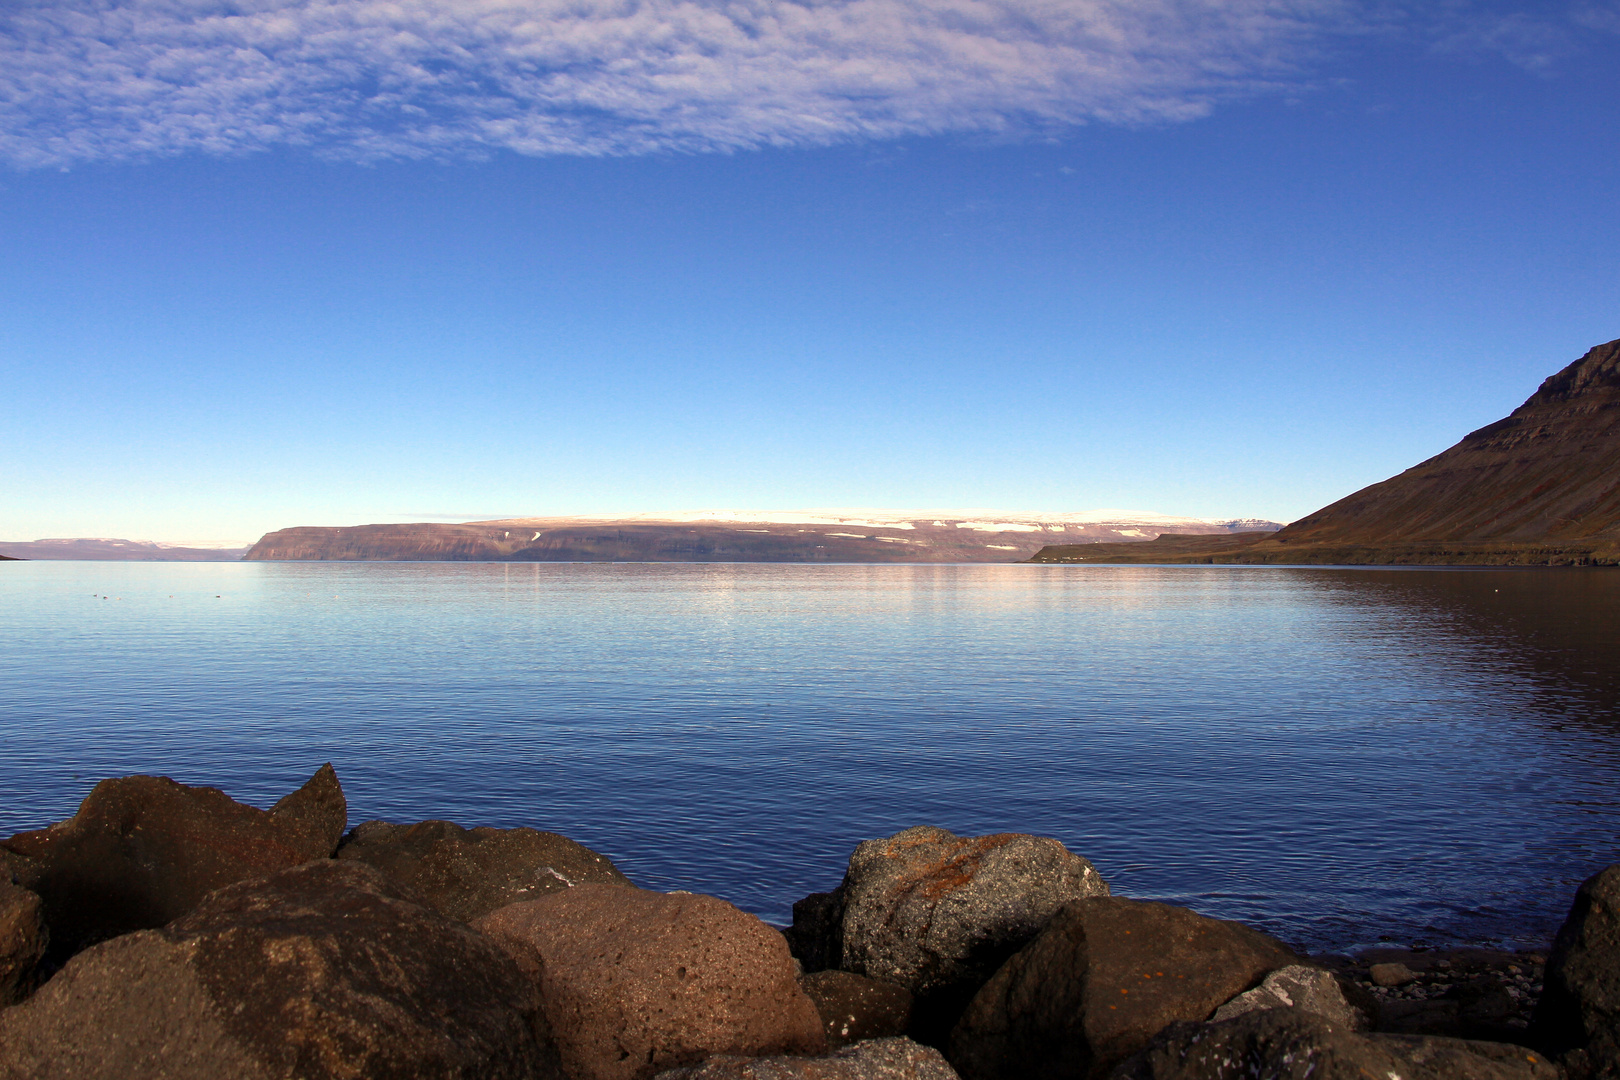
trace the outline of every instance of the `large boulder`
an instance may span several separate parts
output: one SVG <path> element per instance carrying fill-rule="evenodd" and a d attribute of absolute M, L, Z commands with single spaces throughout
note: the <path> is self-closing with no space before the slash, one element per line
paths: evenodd
<path fill-rule="evenodd" d="M 836 1047 L 872 1039 L 905 1035 L 910 1025 L 913 996 L 904 988 L 840 970 L 822 970 L 804 975 L 799 981 L 800 987 L 815 1005 L 821 1018 L 829 1046 Z"/>
<path fill-rule="evenodd" d="M 467 829 L 447 821 L 429 820 L 408 826 L 372 820 L 355 828 L 338 847 L 337 858 L 362 861 L 376 867 L 446 915 L 467 922 L 513 903 L 537 899 L 545 893 L 583 883 L 632 885 L 607 858 L 561 835 L 526 828 L 498 829 L 483 827 Z"/>
<path fill-rule="evenodd" d="M 346 803 L 334 771 L 328 763 L 304 785 L 266 811 L 238 803 L 216 788 L 186 786 L 164 777 L 134 776 L 98 782 L 73 817 L 45 829 L 15 834 L 2 847 L 31 861 L 29 887 L 41 896 L 56 962 L 91 944 L 135 930 L 157 928 L 190 911 L 213 889 L 332 855 L 346 826 Z"/>
<path fill-rule="evenodd" d="M 9 874 L 0 877 L 0 1007 L 10 1005 L 24 998 L 32 989 L 37 965 L 44 955 L 49 935 L 42 918 L 42 904 L 38 895 L 13 883 Z"/>
<path fill-rule="evenodd" d="M 1240 924 L 1207 918 L 1175 906 L 1115 898 L 1074 901 L 1059 912 L 1038 937 L 1007 962 L 976 995 L 951 1034 L 948 1058 L 968 1080 L 1015 1080 L 1030 1076 L 1097 1077 L 1145 1046 L 1160 1031 L 1175 1021 L 1202 1021 L 1237 994 L 1256 985 L 1269 971 L 1299 963 L 1299 958 L 1282 943 Z"/>
<path fill-rule="evenodd" d="M 1573 1072 L 1609 1077 L 1620 1075 L 1620 865 L 1613 865 L 1586 880 L 1577 891 L 1572 908 L 1555 939 L 1546 963 L 1543 993 L 1531 1024 L 1534 1035 L 1549 1052 L 1576 1055 L 1569 1062 Z"/>
<path fill-rule="evenodd" d="M 324 860 L 218 890 L 187 916 L 159 930 L 130 933 L 81 952 L 27 1002 L 0 1013 L 0 1080 L 312 1080 L 395 1077 L 495 1080 L 544 1080 L 561 1077 L 548 1046 L 533 987 L 502 949 L 464 926 L 412 901 L 369 867 Z"/>
<path fill-rule="evenodd" d="M 826 1048 L 821 1019 L 809 998 L 797 987 L 792 959 L 781 933 L 718 898 L 684 893 L 663 894 L 615 885 L 583 884 L 493 912 L 473 925 L 510 950 L 521 967 L 534 978 L 565 1071 L 575 1080 L 642 1080 L 668 1068 L 695 1063 L 715 1054 L 754 1056 L 782 1053 L 821 1053 Z"/>
<path fill-rule="evenodd" d="M 817 894 L 795 905 L 795 923 L 787 934 L 808 970 L 824 964 L 903 986 L 917 996 L 918 1032 L 925 1038 L 941 1037 L 975 990 L 1010 956 L 1034 937 L 1064 904 L 1080 898 L 1108 895 L 1108 887 L 1091 864 L 1053 839 L 1020 834 L 961 837 L 939 828 L 915 827 L 886 838 L 862 842 L 852 854 L 844 880 L 834 894 Z"/>
<path fill-rule="evenodd" d="M 781 1056 L 746 1058 L 727 1055 L 712 1058 L 700 1066 L 679 1068 L 659 1073 L 656 1080 L 958 1080 L 957 1076 L 937 1050 L 899 1037 L 863 1041 L 825 1057 Z"/>
<path fill-rule="evenodd" d="M 1356 1033 L 1299 1008 L 1254 1011 L 1226 1022 L 1211 1024 L 1186 1022 L 1172 1025 L 1113 1073 L 1114 1080 L 1324 1080 L 1560 1080 L 1559 1070 L 1542 1056 L 1521 1046 L 1446 1038 Z M 1033 1080 L 1070 1075 L 1045 1071 L 1026 1074 Z"/>

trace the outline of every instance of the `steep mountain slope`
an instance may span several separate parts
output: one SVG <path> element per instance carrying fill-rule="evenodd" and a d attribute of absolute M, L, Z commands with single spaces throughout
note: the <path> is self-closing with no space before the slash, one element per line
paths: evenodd
<path fill-rule="evenodd" d="M 1289 525 L 1275 537 L 1279 543 L 1383 544 L 1442 541 L 1583 541 L 1620 538 L 1620 343 L 1619 339 L 1592 349 L 1584 357 L 1545 380 L 1535 394 L 1506 418 L 1466 435 L 1458 444 L 1388 480 L 1363 489 Z"/>
<path fill-rule="evenodd" d="M 1158 562 L 1538 565 L 1542 564 L 1620 564 L 1620 340 L 1599 345 L 1543 382 L 1537 392 L 1506 418 L 1466 435 L 1458 444 L 1392 478 L 1360 490 L 1293 523 L 1271 537 L 1205 538 L 1162 536 L 1149 545 L 1044 548 L 1032 562 Z"/>

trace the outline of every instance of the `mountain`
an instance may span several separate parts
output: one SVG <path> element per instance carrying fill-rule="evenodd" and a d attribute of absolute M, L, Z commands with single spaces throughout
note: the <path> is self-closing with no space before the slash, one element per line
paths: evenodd
<path fill-rule="evenodd" d="M 0 556 L 31 560 L 173 561 L 237 561 L 245 554 L 245 548 L 199 548 L 143 541 L 108 538 L 54 538 L 23 542 L 0 542 Z"/>
<path fill-rule="evenodd" d="M 1253 528 L 1254 520 L 1216 521 L 1116 510 L 1069 514 L 1038 514 L 972 510 L 926 511 L 812 510 L 804 511 L 708 511 L 635 515 L 613 518 L 522 518 L 452 524 L 410 523 L 340 527 L 295 527 L 266 534 L 245 556 L 248 560 L 653 561 L 835 562 L 1011 562 L 1027 559 L 1055 538 L 1071 544 L 1150 540 L 1163 532 L 1228 535 L 1235 527 Z"/>
<path fill-rule="evenodd" d="M 1546 380 L 1533 395 L 1507 417 L 1467 435 L 1454 446 L 1392 478 L 1360 490 L 1293 523 L 1273 535 L 1213 540 L 1160 538 L 1149 546 L 1073 549 L 1050 546 L 1036 556 L 1038 562 L 1155 561 L 1529 565 L 1542 564 L 1620 564 L 1620 343 L 1620 339 L 1596 347 Z"/>

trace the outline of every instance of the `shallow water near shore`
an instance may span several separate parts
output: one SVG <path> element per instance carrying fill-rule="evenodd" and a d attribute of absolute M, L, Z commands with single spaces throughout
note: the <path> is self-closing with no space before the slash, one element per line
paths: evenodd
<path fill-rule="evenodd" d="M 349 796 L 351 817 L 533 827 L 564 833 L 607 854 L 641 886 L 715 893 L 780 925 L 797 897 L 834 886 L 855 843 L 923 823 L 967 833 L 1022 831 L 1054 836 L 1093 861 L 1118 895 L 1165 900 L 1252 924 L 1318 951 L 1376 944 L 1543 944 L 1558 926 L 1578 881 L 1620 857 L 1620 572 L 1042 566 L 833 566 L 698 564 L 199 564 L 44 562 L 0 565 L 1 836 L 69 816 L 96 779 L 137 772 L 164 774 L 266 807 L 330 759 Z"/>

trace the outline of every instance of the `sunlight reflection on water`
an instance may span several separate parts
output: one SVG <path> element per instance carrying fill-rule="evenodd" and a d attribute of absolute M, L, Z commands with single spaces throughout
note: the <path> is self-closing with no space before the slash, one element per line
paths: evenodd
<path fill-rule="evenodd" d="M 1551 935 L 1578 880 L 1617 858 L 1616 668 L 1620 668 L 1620 574 L 1609 571 L 1449 571 L 1185 567 L 596 564 L 167 564 L 35 562 L 0 567 L 0 717 L 9 764 L 0 780 L 0 835 L 68 816 L 96 778 L 160 772 L 265 806 L 331 759 L 350 797 L 351 820 L 432 818 L 558 830 L 608 854 L 640 885 L 710 891 L 780 923 L 797 897 L 835 885 L 854 843 L 923 822 L 962 832 L 1025 831 L 1055 836 L 1094 861 L 1120 895 L 1165 899 L 1256 924 L 1312 948 L 1395 941 L 1540 941 Z"/>

